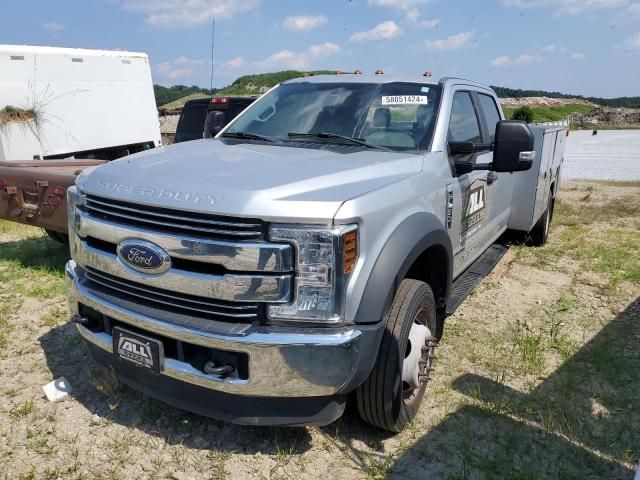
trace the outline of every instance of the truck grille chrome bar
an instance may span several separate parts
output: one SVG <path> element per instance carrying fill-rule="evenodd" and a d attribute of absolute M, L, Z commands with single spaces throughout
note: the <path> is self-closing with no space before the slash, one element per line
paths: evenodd
<path fill-rule="evenodd" d="M 259 307 L 257 303 L 250 304 L 244 303 L 224 302 L 196 296 L 176 293 L 119 278 L 89 267 L 84 272 L 84 278 L 89 282 L 87 287 L 91 288 L 93 283 L 99 285 L 101 290 L 105 290 L 117 297 L 125 296 L 140 301 L 145 305 L 161 309 L 174 308 L 189 314 L 200 316 L 213 317 L 220 320 L 249 322 L 258 318 Z"/>
<path fill-rule="evenodd" d="M 235 240 L 259 240 L 265 238 L 266 226 L 262 221 L 251 219 L 242 219 L 192 212 L 180 211 L 158 207 L 136 204 L 99 197 L 92 195 L 87 195 L 85 208 L 87 212 L 98 218 L 123 224 L 141 227 L 156 231 L 180 234 L 199 235 L 209 238 L 215 238 Z"/>

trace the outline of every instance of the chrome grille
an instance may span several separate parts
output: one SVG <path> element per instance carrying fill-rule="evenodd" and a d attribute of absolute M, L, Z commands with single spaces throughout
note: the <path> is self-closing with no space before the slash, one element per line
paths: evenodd
<path fill-rule="evenodd" d="M 264 222 L 256 219 L 244 219 L 162 208 L 119 201 L 91 195 L 87 195 L 85 209 L 91 215 L 98 218 L 122 224 L 144 228 L 148 230 L 228 240 L 260 240 L 265 238 L 266 226 Z"/>
<path fill-rule="evenodd" d="M 136 302 L 135 304 L 162 310 L 171 309 L 183 314 L 222 321 L 231 321 L 247 323 L 258 319 L 260 307 L 259 303 L 240 303 L 223 301 L 197 296 L 183 294 L 145 285 L 108 274 L 88 266 L 84 271 L 84 277 L 89 283 L 88 287 L 97 286 L 99 290 L 104 290 L 112 296 Z"/>

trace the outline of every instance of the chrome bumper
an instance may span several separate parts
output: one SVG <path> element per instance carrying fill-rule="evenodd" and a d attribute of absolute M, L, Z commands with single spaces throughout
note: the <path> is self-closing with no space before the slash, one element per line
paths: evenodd
<path fill-rule="evenodd" d="M 262 327 L 251 329 L 244 335 L 232 336 L 209 333 L 169 323 L 130 311 L 116 305 L 108 303 L 94 295 L 82 285 L 76 273 L 76 263 L 72 260 L 67 263 L 65 278 L 69 303 L 72 314 L 78 313 L 78 304 L 81 303 L 109 317 L 149 332 L 189 343 L 222 350 L 247 353 L 249 361 L 249 378 L 245 380 L 231 380 L 201 372 L 187 363 L 170 358 L 165 358 L 162 375 L 218 391 L 242 395 L 273 397 L 306 397 L 331 395 L 341 392 L 344 386 L 352 382 L 358 371 L 358 361 L 362 353 L 362 332 L 351 327 L 336 329 L 289 329 Z M 112 337 L 105 333 L 95 333 L 78 324 L 79 333 L 90 343 L 108 352 L 112 352 Z"/>

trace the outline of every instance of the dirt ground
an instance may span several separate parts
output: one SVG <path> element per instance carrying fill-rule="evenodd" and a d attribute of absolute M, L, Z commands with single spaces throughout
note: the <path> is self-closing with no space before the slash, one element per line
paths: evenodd
<path fill-rule="evenodd" d="M 168 478 L 172 479 L 271 478 L 525 479 L 588 478 L 631 479 L 640 449 L 640 184 L 576 182 L 564 184 L 556 207 L 549 244 L 542 248 L 513 245 L 496 268 L 447 323 L 444 337 L 438 349 L 436 370 L 417 418 L 403 434 L 391 435 L 366 426 L 352 410 L 331 426 L 305 429 L 244 427 L 231 425 L 186 413 L 130 389 L 92 365 L 80 337 L 69 324 L 62 275 L 66 252 L 35 229 L 0 222 L 0 478 L 95 479 Z M 55 404 L 47 401 L 41 386 L 64 375 L 74 387 L 73 394 Z"/>

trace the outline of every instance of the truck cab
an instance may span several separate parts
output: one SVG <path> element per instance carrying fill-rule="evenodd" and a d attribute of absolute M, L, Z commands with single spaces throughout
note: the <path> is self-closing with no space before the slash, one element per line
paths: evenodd
<path fill-rule="evenodd" d="M 258 99 L 215 137 L 157 149 L 102 166 L 80 177 L 68 193 L 71 260 L 65 267 L 72 318 L 96 362 L 112 367 L 123 382 L 180 407 L 212 417 L 249 425 L 326 425 L 341 415 L 350 396 L 365 422 L 390 431 L 399 432 L 415 416 L 433 372 L 433 355 L 443 332 L 444 320 L 497 261 L 502 251 L 494 242 L 509 228 L 546 238 L 562 156 L 562 130 L 538 129 L 516 121 L 505 121 L 493 90 L 468 80 L 354 75 L 306 77 L 285 82 Z"/>
<path fill-rule="evenodd" d="M 217 134 L 223 126 L 230 122 L 240 113 L 256 99 L 256 97 L 228 96 L 226 97 L 200 98 L 187 101 L 182 110 L 178 123 L 174 139 L 174 143 L 178 143 L 210 137 L 214 135 L 211 129 L 213 125 L 209 126 L 215 118 L 219 129 L 214 133 Z M 215 112 L 220 112 L 217 116 Z"/>

